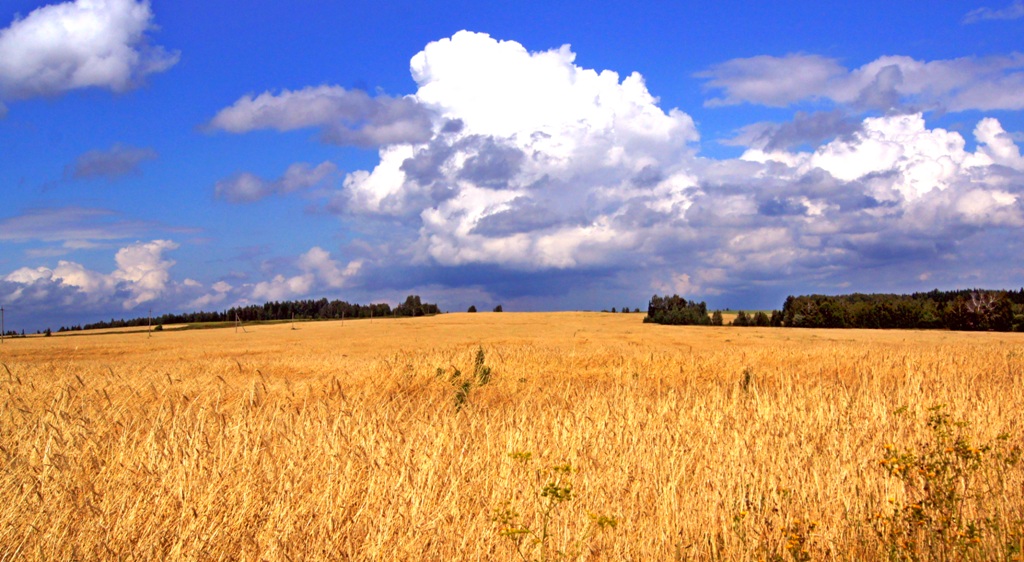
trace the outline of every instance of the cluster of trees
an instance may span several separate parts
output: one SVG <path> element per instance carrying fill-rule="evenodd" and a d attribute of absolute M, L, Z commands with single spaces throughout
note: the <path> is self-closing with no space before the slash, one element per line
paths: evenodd
<path fill-rule="evenodd" d="M 647 316 L 643 319 L 645 323 L 653 323 L 677 325 L 702 325 L 723 326 L 724 318 L 722 312 L 716 309 L 709 317 L 706 302 L 689 301 L 678 295 L 661 297 L 655 294 L 649 303 Z M 772 311 L 770 317 L 767 312 L 759 311 L 749 314 L 744 311 L 740 311 L 730 325 L 744 327 L 778 327 L 783 325 L 783 316 L 781 311 Z"/>
<path fill-rule="evenodd" d="M 653 323 L 675 325 L 712 325 L 712 319 L 708 314 L 708 310 L 705 302 L 689 301 L 677 295 L 662 297 L 654 295 L 649 303 L 647 315 L 644 319 L 644 323 Z"/>
<path fill-rule="evenodd" d="M 783 324 L 783 315 L 781 311 L 773 310 L 770 315 L 763 311 L 759 311 L 749 314 L 742 310 L 737 313 L 736 318 L 732 321 L 731 325 L 735 326 L 750 327 L 781 327 Z M 721 314 L 716 311 L 719 321 L 717 325 L 721 325 Z"/>
<path fill-rule="evenodd" d="M 470 313 L 474 313 L 478 312 L 477 307 L 476 309 L 475 305 L 472 305 L 468 307 L 467 312 Z M 499 303 L 493 310 L 493 312 L 499 312 L 497 313 L 503 312 L 503 307 Z"/>
<path fill-rule="evenodd" d="M 916 329 L 939 329 L 985 331 L 1024 331 L 1024 291 L 975 290 L 935 291 L 907 295 L 885 294 L 855 294 L 835 296 L 811 295 L 787 298 L 783 308 L 783 325 L 789 327 Z"/>
<path fill-rule="evenodd" d="M 132 327 L 144 327 L 149 325 L 178 324 L 240 321 L 244 322 L 299 319 L 314 320 L 383 317 L 391 316 L 402 317 L 415 317 L 438 314 L 440 310 L 436 304 L 422 302 L 421 297 L 417 295 L 409 295 L 404 302 L 393 308 L 386 303 L 376 303 L 363 305 L 328 299 L 266 302 L 262 305 L 251 305 L 231 308 L 218 312 L 209 312 L 203 311 L 178 314 L 165 314 L 152 318 L 146 317 L 105 321 L 88 324 L 59 328 L 60 332 L 81 330 Z"/>
<path fill-rule="evenodd" d="M 403 317 L 416 317 L 439 314 L 441 312 L 436 304 L 427 303 L 423 303 L 419 295 L 409 295 L 404 303 L 397 306 L 391 311 L 394 316 Z M 381 306 L 379 305 L 369 305 L 372 306 Z"/>

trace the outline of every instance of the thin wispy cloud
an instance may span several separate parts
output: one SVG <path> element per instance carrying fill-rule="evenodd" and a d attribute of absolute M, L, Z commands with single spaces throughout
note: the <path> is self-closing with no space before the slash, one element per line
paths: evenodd
<path fill-rule="evenodd" d="M 987 7 L 978 8 L 967 13 L 962 20 L 964 24 L 971 24 L 991 20 L 1012 20 L 1024 18 L 1024 1 L 1016 0 L 1007 7 L 999 9 L 994 9 Z"/>
<path fill-rule="evenodd" d="M 157 154 L 153 149 L 134 147 L 120 144 L 116 144 L 109 149 L 105 150 L 92 150 L 82 154 L 74 162 L 65 168 L 65 178 L 78 180 L 91 179 L 104 179 L 111 181 L 128 176 L 136 176 L 141 174 L 141 163 L 157 159 Z"/>
<path fill-rule="evenodd" d="M 845 68 L 838 60 L 818 55 L 792 54 L 781 57 L 763 55 L 726 61 L 696 75 L 706 80 L 705 89 L 713 95 L 704 105 L 711 107 L 723 107 L 742 104 L 787 107 L 803 103 L 821 103 L 838 104 L 859 110 L 896 110 L 941 109 L 947 111 L 988 110 L 1024 110 L 1024 53 L 1015 53 L 1007 56 L 968 57 L 954 59 L 923 61 L 904 56 L 884 56 L 854 69 Z"/>
<path fill-rule="evenodd" d="M 806 145 L 817 146 L 836 137 L 848 136 L 861 130 L 861 121 L 845 112 L 836 109 L 829 111 L 807 113 L 798 111 L 791 121 L 781 123 L 763 122 L 745 126 L 735 137 L 722 141 L 725 145 L 761 148 L 770 151 L 785 149 Z"/>
<path fill-rule="evenodd" d="M 17 215 L 0 220 L 0 240 L 15 242 L 38 241 L 49 242 L 115 240 L 135 237 L 154 226 L 150 223 L 126 217 L 121 213 L 107 209 L 70 206 L 31 209 L 24 211 Z"/>
<path fill-rule="evenodd" d="M 216 183 L 214 190 L 217 197 L 232 203 L 248 203 L 257 201 L 274 194 L 286 194 L 320 185 L 336 174 L 337 168 L 333 163 L 323 162 L 315 167 L 305 163 L 297 163 L 290 166 L 281 177 L 274 180 L 267 180 L 247 172 L 237 174 Z"/>
<path fill-rule="evenodd" d="M 244 96 L 231 105 L 219 111 L 206 126 L 207 130 L 243 133 L 264 129 L 283 131 L 310 128 L 319 128 L 321 141 L 328 143 L 369 147 L 405 142 L 418 142 L 429 138 L 431 121 L 428 111 L 413 99 L 380 95 L 375 98 L 360 90 L 350 90 L 337 86 L 316 86 L 293 91 L 285 90 L 278 93 L 265 92 L 257 96 Z"/>

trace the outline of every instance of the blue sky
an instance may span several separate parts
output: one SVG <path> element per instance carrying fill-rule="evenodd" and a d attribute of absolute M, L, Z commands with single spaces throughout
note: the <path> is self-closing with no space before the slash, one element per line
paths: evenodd
<path fill-rule="evenodd" d="M 33 329 L 102 319 L 307 297 L 396 302 L 413 292 L 452 311 L 503 304 L 506 310 L 595 309 L 644 305 L 651 294 L 677 293 L 720 307 L 777 308 L 787 294 L 1024 286 L 1021 243 L 1024 226 L 1024 3 L 1018 1 L 809 3 L 558 3 L 148 2 L 104 0 L 47 3 L 7 0 L 0 7 L 0 296 L 11 327 Z"/>

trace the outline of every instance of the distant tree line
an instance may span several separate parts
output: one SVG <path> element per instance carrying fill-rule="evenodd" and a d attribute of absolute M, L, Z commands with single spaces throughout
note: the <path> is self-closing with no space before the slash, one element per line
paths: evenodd
<path fill-rule="evenodd" d="M 943 329 L 969 331 L 1024 331 L 1024 288 L 1018 291 L 999 291 L 975 289 L 948 291 L 936 290 L 908 295 L 890 294 L 808 295 L 787 297 L 781 311 L 748 313 L 740 311 L 730 325 L 740 326 L 831 328 L 906 329 Z M 709 318 L 705 302 L 688 301 L 677 295 L 662 297 L 655 295 L 650 302 L 645 322 L 681 325 L 723 325 L 722 313 L 716 310 Z"/>
<path fill-rule="evenodd" d="M 223 311 L 204 311 L 176 314 L 164 314 L 159 316 L 105 321 L 87 324 L 59 328 L 59 332 L 82 330 L 133 327 L 144 327 L 149 325 L 180 324 L 241 321 L 246 322 L 299 319 L 306 320 L 318 320 L 381 317 L 415 317 L 438 314 L 440 310 L 436 304 L 424 303 L 419 295 L 410 295 L 404 302 L 393 308 L 386 303 L 376 303 L 365 305 L 349 303 L 345 301 L 327 299 L 266 302 L 262 305 L 250 305 L 230 308 Z"/>
<path fill-rule="evenodd" d="M 1024 331 L 1024 291 L 999 291 L 973 289 L 969 290 L 943 291 L 935 290 L 925 293 L 915 293 L 908 295 L 884 294 L 855 294 L 835 296 L 812 295 L 787 298 L 783 308 L 783 324 L 788 327 L 915 329 L 944 329 L 970 331 Z"/>

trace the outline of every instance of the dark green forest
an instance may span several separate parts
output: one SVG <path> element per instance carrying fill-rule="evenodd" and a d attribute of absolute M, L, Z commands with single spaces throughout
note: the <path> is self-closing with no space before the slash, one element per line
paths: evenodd
<path fill-rule="evenodd" d="M 749 314 L 741 311 L 731 325 L 822 328 L 911 329 L 942 329 L 968 331 L 1024 331 L 1024 288 L 1018 291 L 1002 291 L 975 289 L 947 291 L 934 290 L 926 293 L 898 294 L 803 295 L 787 297 L 781 311 L 772 311 L 770 316 L 764 312 Z M 662 297 L 655 295 L 650 302 L 645 322 L 680 325 L 721 325 L 722 317 L 720 312 L 709 315 L 705 302 L 689 301 L 677 295 Z"/>
<path fill-rule="evenodd" d="M 690 301 L 677 295 L 661 297 L 655 294 L 649 303 L 647 316 L 643 319 L 645 323 L 653 323 L 675 325 L 712 325 L 712 319 L 708 314 L 708 310 L 705 302 Z"/>
<path fill-rule="evenodd" d="M 95 329 L 134 327 L 144 327 L 150 325 L 207 323 L 218 322 L 253 322 L 291 320 L 315 320 L 394 317 L 415 317 L 439 314 L 440 310 L 436 304 L 424 303 L 419 295 L 409 295 L 403 303 L 393 308 L 384 302 L 363 305 L 328 299 L 266 302 L 262 305 L 252 305 L 230 308 L 223 311 L 204 311 L 176 314 L 164 314 L 159 316 L 105 321 L 76 326 L 60 327 L 59 332 Z"/>

